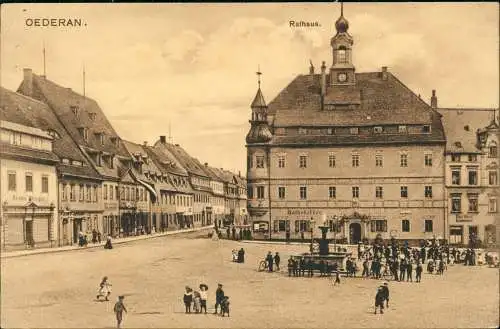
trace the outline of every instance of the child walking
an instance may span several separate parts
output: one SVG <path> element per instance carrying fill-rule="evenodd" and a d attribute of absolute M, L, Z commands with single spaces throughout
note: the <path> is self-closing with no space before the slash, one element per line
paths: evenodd
<path fill-rule="evenodd" d="M 119 300 L 115 303 L 114 310 L 116 316 L 117 322 L 117 328 L 121 328 L 120 327 L 123 317 L 123 311 L 127 312 L 127 310 L 124 304 L 123 305 L 124 296 L 119 296 L 118 299 Z"/>

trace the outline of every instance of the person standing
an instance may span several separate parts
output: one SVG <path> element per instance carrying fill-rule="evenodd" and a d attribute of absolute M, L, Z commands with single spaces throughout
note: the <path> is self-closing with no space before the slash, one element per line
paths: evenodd
<path fill-rule="evenodd" d="M 290 278 L 292 275 L 293 270 L 294 272 L 293 266 L 294 268 L 294 261 L 291 255 L 290 258 L 288 260 L 288 274 Z"/>
<path fill-rule="evenodd" d="M 191 313 L 191 304 L 193 300 L 193 297 L 192 290 L 190 287 L 186 286 L 185 288 L 186 292 L 184 294 L 183 299 L 185 306 L 185 313 Z"/>
<path fill-rule="evenodd" d="M 422 263 L 419 261 L 416 267 L 416 282 L 420 282 L 421 281 L 421 277 L 423 269 Z"/>
<path fill-rule="evenodd" d="M 299 266 L 300 272 L 299 271 L 300 276 L 304 277 L 305 276 L 306 264 L 304 257 L 301 257 L 299 262 Z"/>
<path fill-rule="evenodd" d="M 234 225 L 232 228 L 232 239 L 235 240 L 236 240 L 236 229 Z"/>
<path fill-rule="evenodd" d="M 276 252 L 274 258 L 274 262 L 276 265 L 276 270 L 279 271 L 280 271 L 280 256 L 278 252 Z"/>
<path fill-rule="evenodd" d="M 268 264 L 268 268 L 269 272 L 273 272 L 273 267 L 274 259 L 272 254 L 270 250 L 267 255 L 266 260 Z"/>
<path fill-rule="evenodd" d="M 404 281 L 405 277 L 406 270 L 407 264 L 407 263 L 406 259 L 403 259 L 400 264 L 400 272 L 399 281 Z"/>
<path fill-rule="evenodd" d="M 340 280 L 340 270 L 339 272 L 338 267 L 335 271 L 335 280 L 333 285 L 336 286 L 336 285 L 340 285 L 341 281 Z"/>
<path fill-rule="evenodd" d="M 377 308 L 380 308 L 380 314 L 383 314 L 384 304 L 384 296 L 383 287 L 378 287 L 377 292 L 375 298 L 375 309 L 374 314 L 377 314 Z"/>
<path fill-rule="evenodd" d="M 229 241 L 230 237 L 230 227 L 227 227 L 227 238 Z"/>
<path fill-rule="evenodd" d="M 412 273 L 413 269 L 412 260 L 409 260 L 406 268 L 407 274 L 406 272 L 407 279 L 405 280 L 413 282 L 412 277 Z"/>
<path fill-rule="evenodd" d="M 218 305 L 219 306 L 221 307 L 221 314 L 222 312 L 222 303 L 224 299 L 225 294 L 222 288 L 222 284 L 219 283 L 216 292 L 216 297 L 215 310 L 213 314 L 217 314 Z"/>
<path fill-rule="evenodd" d="M 199 291 L 200 297 L 200 312 L 203 312 L 204 309 L 204 313 L 207 314 L 207 302 L 208 294 L 207 289 L 208 291 L 208 286 L 204 284 L 200 284 L 199 289 L 200 287 L 200 293 Z"/>
<path fill-rule="evenodd" d="M 369 273 L 368 260 L 366 257 L 365 260 L 363 262 L 363 268 L 362 277 L 369 277 Z"/>
<path fill-rule="evenodd" d="M 119 296 L 117 301 L 114 306 L 114 311 L 116 316 L 117 322 L 117 329 L 118 327 L 119 329 L 123 319 L 123 312 L 124 310 L 127 314 L 127 310 L 123 302 L 124 298 L 124 296 Z"/>
<path fill-rule="evenodd" d="M 383 297 L 386 302 L 386 307 L 389 308 L 389 292 L 388 283 L 389 282 L 385 281 L 382 287 Z"/>

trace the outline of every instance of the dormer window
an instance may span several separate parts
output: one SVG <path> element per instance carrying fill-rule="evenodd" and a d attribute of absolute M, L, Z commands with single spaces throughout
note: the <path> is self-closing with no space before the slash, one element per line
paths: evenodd
<path fill-rule="evenodd" d="M 299 127 L 298 132 L 300 135 L 304 135 L 307 134 L 307 129 L 305 128 L 300 128 Z"/>
<path fill-rule="evenodd" d="M 401 133 L 407 133 L 407 126 L 405 125 L 401 125 L 399 126 L 398 127 L 398 132 Z"/>
<path fill-rule="evenodd" d="M 422 128 L 422 132 L 425 133 L 430 133 L 431 131 L 431 126 L 429 125 L 424 125 Z"/>
<path fill-rule="evenodd" d="M 351 135 L 357 135 L 359 132 L 359 128 L 357 127 L 351 127 L 350 130 L 349 129 Z"/>
<path fill-rule="evenodd" d="M 383 127 L 379 126 L 375 126 L 377 127 L 374 127 L 374 132 L 375 134 L 379 134 L 383 132 Z"/>
<path fill-rule="evenodd" d="M 94 112 L 89 112 L 88 115 L 89 113 L 89 118 L 93 121 L 95 121 L 96 117 L 96 113 Z"/>
<path fill-rule="evenodd" d="M 70 108 L 74 115 L 77 116 L 79 115 L 79 107 L 77 106 L 70 106 Z"/>
<path fill-rule="evenodd" d="M 104 133 L 100 133 L 99 136 L 101 146 L 102 145 L 106 144 L 105 143 L 105 135 Z"/>
<path fill-rule="evenodd" d="M 84 127 L 82 127 L 78 128 L 78 129 L 80 133 L 80 134 L 85 141 L 89 140 L 88 139 L 88 128 Z"/>

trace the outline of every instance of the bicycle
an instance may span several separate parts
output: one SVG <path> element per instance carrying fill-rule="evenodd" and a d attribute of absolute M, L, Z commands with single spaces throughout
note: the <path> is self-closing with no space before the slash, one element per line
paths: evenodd
<path fill-rule="evenodd" d="M 261 260 L 259 263 L 258 267 L 258 271 L 260 272 L 264 271 L 268 269 L 268 262 L 265 260 Z"/>

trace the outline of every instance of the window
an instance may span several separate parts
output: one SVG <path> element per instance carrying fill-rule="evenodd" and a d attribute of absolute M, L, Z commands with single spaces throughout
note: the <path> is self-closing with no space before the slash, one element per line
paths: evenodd
<path fill-rule="evenodd" d="M 103 186 L 103 199 L 106 200 L 108 199 L 108 187 L 105 183 Z"/>
<path fill-rule="evenodd" d="M 337 51 L 337 63 L 341 64 L 343 63 L 347 63 L 346 48 L 344 46 L 340 46 Z"/>
<path fill-rule="evenodd" d="M 461 194 L 457 193 L 458 194 L 451 194 L 451 212 L 454 213 L 460 213 L 461 211 Z"/>
<path fill-rule="evenodd" d="M 299 193 L 300 191 L 299 195 L 300 193 L 300 199 L 303 200 L 307 199 L 307 188 L 304 186 L 300 186 Z"/>
<path fill-rule="evenodd" d="M 402 232 L 410 232 L 410 221 L 407 219 L 403 219 L 402 222 Z"/>
<path fill-rule="evenodd" d="M 398 127 L 398 132 L 401 133 L 406 133 L 407 131 L 407 126 L 403 125 L 399 126 Z"/>
<path fill-rule="evenodd" d="M 330 154 L 328 158 L 329 167 L 332 168 L 334 168 L 336 165 L 336 159 L 335 155 L 331 154 Z"/>
<path fill-rule="evenodd" d="M 90 202 L 91 200 L 91 191 L 89 190 L 92 188 L 88 185 L 86 185 L 86 190 L 85 188 L 86 196 L 86 202 Z"/>
<path fill-rule="evenodd" d="M 353 135 L 357 135 L 359 133 L 359 129 L 357 127 L 354 127 L 350 128 L 350 134 Z"/>
<path fill-rule="evenodd" d="M 84 185 L 80 184 L 79 189 L 79 201 L 84 201 L 84 196 L 85 190 Z"/>
<path fill-rule="evenodd" d="M 379 134 L 383 132 L 383 127 L 379 126 L 375 126 L 377 127 L 374 127 L 374 132 L 375 134 Z"/>
<path fill-rule="evenodd" d="M 424 162 L 425 166 L 430 167 L 432 166 L 432 154 L 425 154 L 424 158 Z"/>
<path fill-rule="evenodd" d="M 17 145 L 21 145 L 22 143 L 22 134 L 18 132 L 11 132 L 10 137 L 10 144 Z"/>
<path fill-rule="evenodd" d="M 372 220 L 370 223 L 371 228 L 371 232 L 387 232 L 387 221 L 385 220 Z"/>
<path fill-rule="evenodd" d="M 31 173 L 26 173 L 25 178 L 25 188 L 26 192 L 33 192 L 33 177 Z"/>
<path fill-rule="evenodd" d="M 100 141 L 101 145 L 104 145 L 105 143 L 105 136 L 102 132 L 99 136 L 100 137 Z"/>
<path fill-rule="evenodd" d="M 352 188 L 352 197 L 355 198 L 359 198 L 359 187 L 355 186 L 353 187 Z"/>
<path fill-rule="evenodd" d="M 278 187 L 278 195 L 279 199 L 285 199 L 286 195 L 286 192 L 285 187 Z"/>
<path fill-rule="evenodd" d="M 96 113 L 94 112 L 89 112 L 88 115 L 89 113 L 89 118 L 93 121 L 95 121 L 96 117 Z"/>
<path fill-rule="evenodd" d="M 77 106 L 70 106 L 71 111 L 73 112 L 75 116 L 78 116 L 79 112 L 79 107 Z"/>
<path fill-rule="evenodd" d="M 98 198 L 97 186 L 94 186 L 93 189 L 93 201 L 96 202 L 97 202 Z"/>
<path fill-rule="evenodd" d="M 281 168 L 285 168 L 285 157 L 284 155 L 280 155 L 279 157 L 278 155 L 278 167 Z"/>
<path fill-rule="evenodd" d="M 425 133 L 430 133 L 431 131 L 431 126 L 429 125 L 424 125 L 422 128 L 422 132 Z"/>
<path fill-rule="evenodd" d="M 73 184 L 71 184 L 70 187 L 70 201 L 75 201 L 76 199 L 76 186 Z"/>
<path fill-rule="evenodd" d="M 253 166 L 252 156 L 247 156 L 247 164 L 248 168 L 252 168 Z"/>
<path fill-rule="evenodd" d="M 489 158 L 497 158 L 497 146 L 495 145 L 491 146 L 489 146 L 489 150 L 488 154 Z"/>
<path fill-rule="evenodd" d="M 432 198 L 432 186 L 425 186 L 424 191 L 425 198 Z"/>
<path fill-rule="evenodd" d="M 260 155 L 257 155 L 256 158 L 256 168 L 264 168 L 264 156 Z"/>
<path fill-rule="evenodd" d="M 16 191 L 16 173 L 14 172 L 8 172 L 8 190 L 11 191 Z"/>
<path fill-rule="evenodd" d="M 376 167 L 383 167 L 383 158 L 382 154 L 376 154 L 375 157 L 375 163 Z"/>
<path fill-rule="evenodd" d="M 478 183 L 478 178 L 476 169 L 469 169 L 468 176 L 468 184 L 471 185 L 477 185 Z"/>
<path fill-rule="evenodd" d="M 331 199 L 335 199 L 336 197 L 336 187 L 332 186 L 330 186 L 329 189 L 329 198 Z"/>
<path fill-rule="evenodd" d="M 42 194 L 43 193 L 48 193 L 49 187 L 48 180 L 48 176 L 44 175 L 43 174 L 41 181 Z"/>
<path fill-rule="evenodd" d="M 302 168 L 306 168 L 307 166 L 307 156 L 305 155 L 300 155 L 299 158 L 299 167 Z"/>
<path fill-rule="evenodd" d="M 451 157 L 451 161 L 454 162 L 459 162 L 461 161 L 460 156 L 460 154 L 452 154 Z"/>
<path fill-rule="evenodd" d="M 338 222 L 338 219 L 337 221 L 333 220 L 328 220 L 328 224 L 330 232 L 334 232 L 339 233 L 341 230 L 341 226 Z"/>
<path fill-rule="evenodd" d="M 461 173 L 460 168 L 454 168 L 456 169 L 452 169 L 452 185 L 460 185 L 461 181 Z"/>
<path fill-rule="evenodd" d="M 406 186 L 401 186 L 400 188 L 400 192 L 401 198 L 407 198 L 408 196 L 408 187 Z"/>
<path fill-rule="evenodd" d="M 352 167 L 359 167 L 360 157 L 359 155 L 355 154 L 353 154 L 352 157 Z"/>
<path fill-rule="evenodd" d="M 289 222 L 286 220 L 275 220 L 274 223 L 274 232 L 282 232 L 286 231 L 289 226 Z"/>
<path fill-rule="evenodd" d="M 305 128 L 299 128 L 298 131 L 299 134 L 303 135 L 307 134 L 307 129 Z"/>
<path fill-rule="evenodd" d="M 376 186 L 376 198 L 383 198 L 383 187 L 379 186 Z"/>
<path fill-rule="evenodd" d="M 61 200 L 65 201 L 66 199 L 67 201 L 67 184 L 63 183 L 62 185 L 61 194 Z"/>
<path fill-rule="evenodd" d="M 257 199 L 264 199 L 264 186 L 257 186 Z"/>
<path fill-rule="evenodd" d="M 478 194 L 468 194 L 468 204 L 469 204 L 468 208 L 468 212 L 478 212 Z"/>
<path fill-rule="evenodd" d="M 309 221 L 307 220 L 296 220 L 295 223 L 295 232 L 305 232 L 309 230 Z"/>
<path fill-rule="evenodd" d="M 403 167 L 407 167 L 408 165 L 408 155 L 406 154 L 401 154 L 400 157 L 400 166 Z"/>
<path fill-rule="evenodd" d="M 489 171 L 489 185 L 497 185 L 498 183 L 497 171 L 496 170 L 494 171 Z"/>
<path fill-rule="evenodd" d="M 477 162 L 477 155 L 475 154 L 469 154 L 468 157 L 468 161 L 471 162 Z"/>
<path fill-rule="evenodd" d="M 434 232 L 433 231 L 433 220 L 426 219 L 425 222 L 425 228 L 424 228 L 426 233 Z"/>
<path fill-rule="evenodd" d="M 489 201 L 489 206 L 488 211 L 491 213 L 496 213 L 497 211 L 497 199 L 495 198 L 490 198 Z"/>

